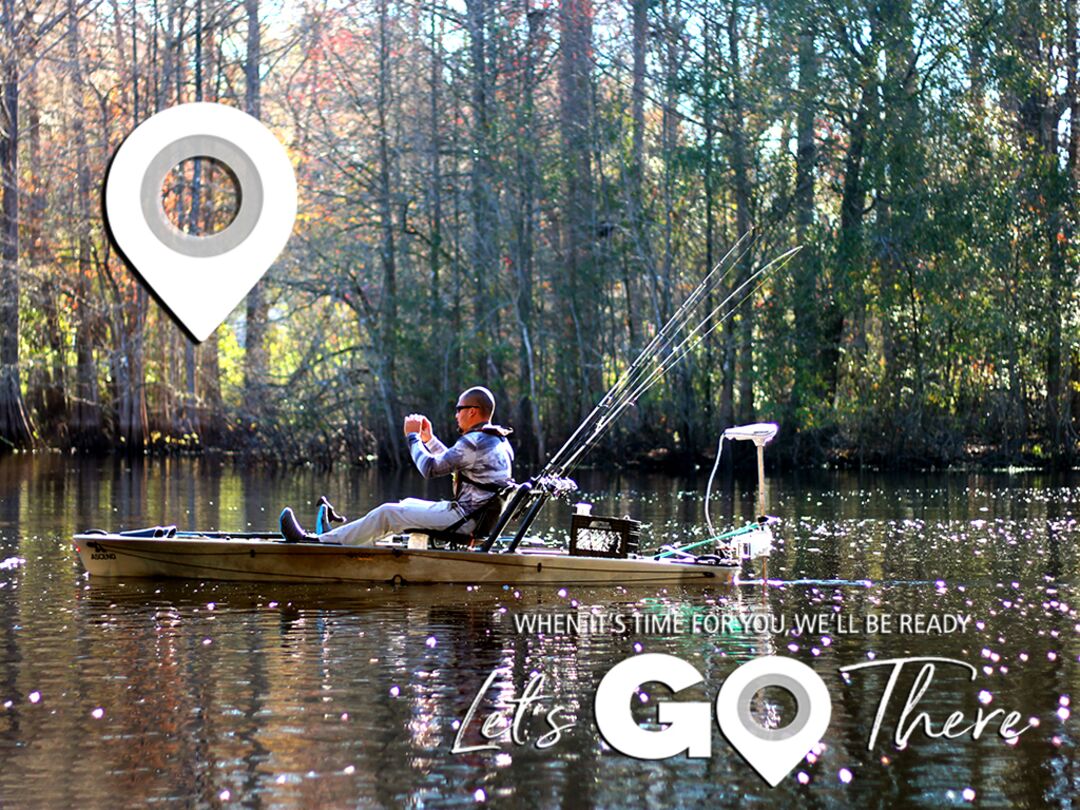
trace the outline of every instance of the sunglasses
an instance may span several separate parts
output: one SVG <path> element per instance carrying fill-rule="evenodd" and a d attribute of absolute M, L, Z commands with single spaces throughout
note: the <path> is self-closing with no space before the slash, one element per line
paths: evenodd
<path fill-rule="evenodd" d="M 461 405 L 455 407 L 455 413 L 463 411 L 461 410 L 473 409 L 477 407 L 478 406 L 459 406 Z"/>

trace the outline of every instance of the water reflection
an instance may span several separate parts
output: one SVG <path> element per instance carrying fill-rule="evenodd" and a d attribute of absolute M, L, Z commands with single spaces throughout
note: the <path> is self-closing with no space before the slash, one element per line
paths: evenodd
<path fill-rule="evenodd" d="M 143 581 L 88 581 L 70 550 L 70 534 L 92 526 L 123 528 L 165 522 L 209 528 L 270 529 L 283 502 L 309 509 L 323 491 L 353 515 L 390 496 L 443 494 L 437 482 L 426 492 L 414 478 L 350 472 L 270 474 L 206 459 L 137 464 L 122 460 L 86 461 L 48 455 L 0 462 L 0 560 L 25 559 L 0 571 L 0 802 L 14 806 L 129 806 L 164 800 L 179 805 L 440 807 L 490 802 L 539 807 L 706 806 L 758 801 L 776 805 L 960 805 L 969 789 L 982 804 L 1065 805 L 1080 789 L 1071 701 L 1079 693 L 1080 621 L 1076 607 L 1078 481 L 1033 475 L 803 476 L 773 480 L 771 511 L 784 519 L 768 575 L 786 584 L 715 589 L 639 589 L 308 586 Z M 833 698 L 833 720 L 819 750 L 775 789 L 768 789 L 714 731 L 712 758 L 644 762 L 613 752 L 595 733 L 592 702 L 598 680 L 618 661 L 641 652 L 666 652 L 694 664 L 704 681 L 677 698 L 712 702 L 724 678 L 741 662 L 769 652 L 792 656 L 811 665 L 825 679 Z M 1010 747 L 991 732 L 979 740 L 937 741 L 916 734 L 905 752 L 891 742 L 899 706 L 890 705 L 875 749 L 866 748 L 887 674 L 878 670 L 844 680 L 837 668 L 851 663 L 912 655 L 952 657 L 978 666 L 976 682 L 944 673 L 919 704 L 939 722 L 953 710 L 973 716 L 981 705 L 1013 709 L 1040 723 Z M 697 532 L 704 480 L 590 476 L 582 482 L 600 513 L 642 516 L 654 545 Z M 544 675 L 544 708 L 559 704 L 570 727 L 549 750 L 535 748 L 544 717 L 529 717 L 526 745 L 498 739 L 499 750 L 450 754 L 467 709 L 494 670 L 500 674 L 481 700 L 480 714 L 499 711 L 539 673 Z M 903 613 L 971 615 L 967 633 L 940 635 L 796 630 L 792 617 L 807 614 L 854 617 Z M 720 632 L 634 631 L 635 616 L 728 616 Z M 540 615 L 604 616 L 609 628 L 572 632 L 517 632 L 520 618 Z M 753 513 L 753 486 L 734 480 L 724 486 L 712 513 L 729 524 Z M 654 722 L 657 701 L 671 699 L 659 685 L 645 685 L 633 712 L 643 723 Z M 548 511 L 542 531 L 561 532 L 570 507 Z M 896 694 L 906 696 L 914 671 L 903 675 Z M 615 615 L 631 629 L 610 631 Z"/>

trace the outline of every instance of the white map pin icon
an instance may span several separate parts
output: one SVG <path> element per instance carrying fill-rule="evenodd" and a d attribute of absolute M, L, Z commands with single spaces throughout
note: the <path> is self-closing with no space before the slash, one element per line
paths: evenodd
<path fill-rule="evenodd" d="M 295 173 L 283 146 L 261 122 L 241 111 L 221 104 L 200 102 L 179 105 L 162 111 L 139 125 L 117 150 L 105 184 L 105 211 L 115 242 L 141 277 L 198 343 L 206 339 L 261 278 L 289 240 L 297 209 Z M 213 158 L 230 169 L 238 186 L 238 210 L 232 222 L 220 232 L 206 236 L 187 235 L 171 223 L 162 206 L 161 188 L 169 172 L 182 161 L 196 157 Z"/>
<path fill-rule="evenodd" d="M 822 737 L 831 720 L 831 698 L 823 681 L 811 668 L 793 659 L 779 656 L 762 656 L 746 663 L 725 679 L 715 703 L 716 716 L 722 732 L 729 742 L 771 787 L 775 787 L 805 756 Z M 788 725 L 775 729 L 766 728 L 755 721 L 751 712 L 751 701 L 760 690 L 770 686 L 783 688 L 792 694 L 797 704 L 796 715 Z"/>

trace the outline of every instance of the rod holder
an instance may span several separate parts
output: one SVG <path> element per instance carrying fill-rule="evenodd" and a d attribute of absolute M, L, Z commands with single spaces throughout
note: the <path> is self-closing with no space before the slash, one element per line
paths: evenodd
<path fill-rule="evenodd" d="M 511 520 L 526 497 L 530 495 L 534 486 L 531 479 L 520 486 L 500 516 L 496 524 L 480 549 L 484 553 L 489 552 L 506 526 Z"/>

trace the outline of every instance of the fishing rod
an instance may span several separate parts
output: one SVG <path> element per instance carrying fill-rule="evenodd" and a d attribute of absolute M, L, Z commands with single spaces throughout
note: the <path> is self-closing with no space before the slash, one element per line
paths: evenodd
<path fill-rule="evenodd" d="M 598 419 L 591 433 L 578 443 L 570 457 L 556 468 L 549 463 L 541 472 L 521 487 L 480 550 L 488 551 L 504 529 L 531 496 L 536 498 L 525 513 L 513 538 L 506 550 L 509 554 L 515 550 L 547 501 L 552 497 L 560 497 L 576 490 L 576 483 L 565 477 L 566 473 L 601 437 L 620 414 L 709 333 L 719 326 L 737 311 L 738 306 L 760 288 L 764 280 L 727 312 L 720 321 L 695 340 L 690 336 L 682 341 L 663 363 L 636 385 L 627 389 L 613 401 L 612 411 Z M 778 258 L 749 277 L 693 329 L 691 335 L 699 331 L 704 324 L 752 282 L 766 272 L 777 267 Z M 790 258 L 794 251 L 790 251 L 780 259 Z"/>
<path fill-rule="evenodd" d="M 530 497 L 537 495 L 537 499 L 526 514 L 509 550 L 516 547 L 548 498 L 553 495 L 560 496 L 573 491 L 577 487 L 558 470 L 567 468 L 565 457 L 577 448 L 596 438 L 597 425 L 604 419 L 604 413 L 621 404 L 621 395 L 639 380 L 656 356 L 669 347 L 687 324 L 700 301 L 715 289 L 745 257 L 757 238 L 753 229 L 749 229 L 735 243 L 694 289 L 675 312 L 639 353 L 636 358 L 598 402 L 565 442 L 538 473 L 519 487 L 482 546 L 481 551 L 488 552 Z"/>
<path fill-rule="evenodd" d="M 747 299 L 751 298 L 763 287 L 767 280 L 764 276 L 783 267 L 802 247 L 795 247 L 769 262 L 749 277 L 719 305 L 700 321 L 656 368 L 638 384 L 621 396 L 618 404 L 601 420 L 596 429 L 574 452 L 559 470 L 559 476 L 565 476 L 596 443 L 625 410 L 632 405 L 684 357 L 696 348 L 707 337 L 731 317 Z M 710 321 L 718 315 L 724 307 L 758 278 L 762 279 L 717 320 L 709 326 Z"/>
<path fill-rule="evenodd" d="M 600 421 L 592 434 L 575 450 L 567 461 L 557 471 L 564 476 L 586 452 L 591 448 L 619 417 L 626 408 L 633 404 L 675 365 L 738 310 L 739 306 L 762 287 L 764 279 L 742 297 L 715 322 L 710 323 L 731 301 L 735 299 L 754 281 L 783 266 L 800 248 L 795 248 L 771 261 L 750 276 L 699 322 L 650 373 L 622 394 L 617 403 Z"/>
<path fill-rule="evenodd" d="M 746 232 L 695 289 L 624 373 L 605 394 L 586 418 L 540 472 L 521 487 L 482 547 L 482 551 L 488 551 L 528 498 L 535 495 L 536 499 L 525 515 L 507 551 L 514 551 L 549 497 L 566 494 L 577 487 L 565 475 L 601 437 L 628 406 L 633 404 L 669 370 L 736 312 L 741 305 L 764 285 L 766 275 L 785 265 L 801 249 L 796 247 L 773 259 L 742 282 L 675 344 L 700 300 L 740 262 L 753 243 Z M 709 322 L 759 278 L 763 279 L 744 295 L 714 323 Z M 742 251 L 718 279 L 714 276 L 741 247 Z M 653 367 L 653 363 L 666 350 L 666 355 Z"/>
<path fill-rule="evenodd" d="M 593 408 L 589 415 L 580 423 L 573 433 L 552 457 L 538 475 L 538 478 L 550 475 L 558 468 L 563 456 L 571 451 L 588 429 L 593 428 L 605 411 L 610 409 L 621 392 L 626 389 L 648 363 L 671 343 L 688 321 L 694 310 L 703 297 L 714 289 L 746 255 L 756 239 L 752 228 L 742 235 L 710 272 L 702 280 L 671 317 L 640 352 L 636 358 Z M 715 276 L 723 267 L 727 267 L 720 276 Z M 732 262 L 731 258 L 738 251 L 738 255 Z"/>

